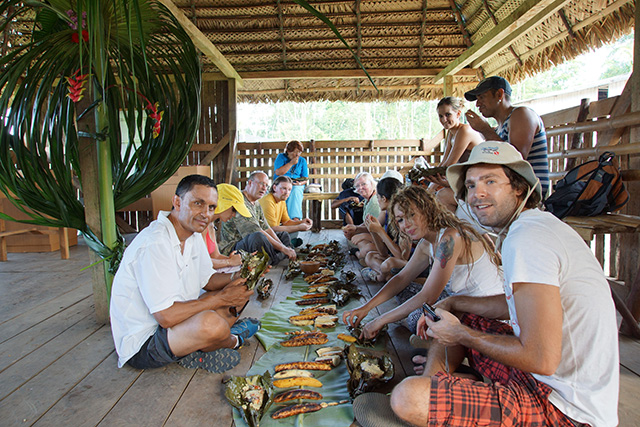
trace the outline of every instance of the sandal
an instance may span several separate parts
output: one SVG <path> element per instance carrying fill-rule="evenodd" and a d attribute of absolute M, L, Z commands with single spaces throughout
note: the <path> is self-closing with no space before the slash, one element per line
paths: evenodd
<path fill-rule="evenodd" d="M 222 348 L 209 352 L 204 352 L 199 350 L 185 356 L 178 361 L 178 364 L 183 367 L 191 369 L 203 369 L 213 373 L 219 373 L 227 371 L 239 364 L 241 357 L 238 351 L 228 348 Z"/>
<path fill-rule="evenodd" d="M 378 277 L 378 273 L 371 268 L 370 267 L 366 267 L 361 270 L 362 277 L 366 280 L 369 281 L 374 282 L 378 282 L 377 275 Z"/>

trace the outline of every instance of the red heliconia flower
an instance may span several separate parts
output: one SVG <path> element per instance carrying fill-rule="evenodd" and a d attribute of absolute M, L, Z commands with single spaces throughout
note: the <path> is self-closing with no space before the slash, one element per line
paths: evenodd
<path fill-rule="evenodd" d="M 76 70 L 74 74 L 66 79 L 69 85 L 69 91 L 68 95 L 71 100 L 76 103 L 82 99 L 85 89 L 84 84 L 88 77 L 88 74 L 79 74 L 80 70 Z"/>
<path fill-rule="evenodd" d="M 153 138 L 157 138 L 159 136 L 161 129 L 161 124 L 163 116 L 164 111 L 158 111 L 159 103 L 157 102 L 153 105 L 147 100 L 147 109 L 150 110 L 149 117 L 154 121 L 152 134 Z"/>
<path fill-rule="evenodd" d="M 84 42 L 87 43 L 89 40 L 88 30 L 82 30 L 82 37 Z M 77 44 L 79 43 L 79 39 L 78 34 L 77 32 L 74 32 L 71 37 L 73 42 Z"/>

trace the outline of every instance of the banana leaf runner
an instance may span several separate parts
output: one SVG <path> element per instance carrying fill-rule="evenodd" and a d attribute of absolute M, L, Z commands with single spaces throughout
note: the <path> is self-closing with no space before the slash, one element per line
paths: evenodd
<path fill-rule="evenodd" d="M 341 321 L 341 316 L 344 311 L 358 307 L 362 302 L 357 299 L 351 299 L 345 307 L 338 307 L 339 321 L 335 328 L 329 328 L 321 330 L 328 335 L 328 344 L 297 347 L 282 347 L 279 343 L 287 338 L 286 332 L 315 329 L 312 325 L 303 327 L 291 325 L 288 321 L 289 316 L 298 314 L 300 310 L 309 306 L 299 306 L 295 304 L 307 291 L 309 284 L 303 281 L 303 277 L 299 276 L 293 279 L 291 296 L 275 306 L 261 318 L 262 328 L 256 335 L 267 352 L 247 371 L 247 376 L 261 374 L 268 369 L 273 375 L 275 365 L 282 363 L 300 361 L 313 361 L 316 356 L 315 350 L 322 347 L 335 346 L 344 346 L 348 344 L 336 338 L 339 333 L 350 334 L 346 327 Z M 269 409 L 260 422 L 260 427 L 279 426 L 311 427 L 326 425 L 347 426 L 353 422 L 353 412 L 351 403 L 326 408 L 316 412 L 275 420 L 271 418 L 271 414 L 286 404 L 273 404 Z M 320 392 L 323 396 L 322 402 L 331 402 L 350 399 L 346 386 L 349 376 L 344 360 L 339 366 L 329 371 L 314 371 L 314 377 L 323 382 L 323 387 L 314 390 Z M 238 411 L 234 408 L 233 416 L 236 427 L 245 427 L 246 424 Z M 386 340 L 382 339 L 377 342 L 374 348 L 384 350 L 386 346 Z M 364 322 L 370 320 L 368 315 Z M 335 276 L 340 276 L 338 271 Z M 292 404 L 298 402 L 286 402 Z"/>

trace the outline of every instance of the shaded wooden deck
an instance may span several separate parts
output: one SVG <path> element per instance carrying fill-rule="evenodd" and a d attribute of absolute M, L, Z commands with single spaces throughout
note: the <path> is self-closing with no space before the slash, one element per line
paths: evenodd
<path fill-rule="evenodd" d="M 117 369 L 110 327 L 97 324 L 94 319 L 90 272 L 80 270 L 88 264 L 87 247 L 81 244 L 72 248 L 70 260 L 59 260 L 59 253 L 9 254 L 9 262 L 0 263 L 0 426 L 114 425 L 169 426 L 233 426 L 231 408 L 223 398 L 221 380 L 230 375 L 242 375 L 265 352 L 254 338 L 242 351 L 242 362 L 226 374 L 212 374 L 205 371 L 184 369 L 176 365 L 156 370 L 138 371 L 128 367 Z M 621 365 L 620 426 L 635 426 L 640 424 L 640 408 L 636 401 L 640 391 L 640 342 L 624 338 L 620 340 Z M 400 326 L 392 324 L 389 330 L 392 339 L 387 348 L 398 367 L 395 382 L 412 372 L 407 330 Z M 289 294 L 290 285 L 283 277 L 283 267 L 276 267 L 269 274 L 275 285 L 271 298 L 264 302 L 251 300 L 243 316 L 260 317 Z M 324 230 L 319 233 L 305 233 L 305 241 L 316 243 L 337 239 L 345 243 L 340 230 Z M 377 291 L 380 285 L 368 285 L 360 279 L 365 295 Z M 357 272 L 360 268 L 351 256 L 346 267 Z M 601 351 L 594 342 L 594 351 Z"/>

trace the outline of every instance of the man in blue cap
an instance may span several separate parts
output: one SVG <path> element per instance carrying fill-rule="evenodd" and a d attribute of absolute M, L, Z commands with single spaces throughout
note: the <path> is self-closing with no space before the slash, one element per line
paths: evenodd
<path fill-rule="evenodd" d="M 498 123 L 498 127 L 494 129 L 483 117 L 470 110 L 465 113 L 467 119 L 472 128 L 482 134 L 486 140 L 500 140 L 508 142 L 513 145 L 532 166 L 536 175 L 541 180 L 543 199 L 548 194 L 549 182 L 548 148 L 544 125 L 540 116 L 528 107 L 516 107 L 511 104 L 511 96 L 512 90 L 508 81 L 498 76 L 491 76 L 481 81 L 476 88 L 465 93 L 465 98 L 469 101 L 476 101 L 476 105 L 482 116 L 494 118 Z"/>

